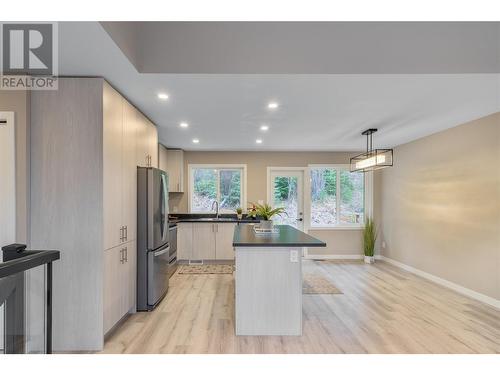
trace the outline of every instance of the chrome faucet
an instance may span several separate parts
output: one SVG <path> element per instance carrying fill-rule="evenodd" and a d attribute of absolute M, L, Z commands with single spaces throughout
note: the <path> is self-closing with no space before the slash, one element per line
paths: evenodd
<path fill-rule="evenodd" d="M 218 220 L 219 216 L 219 205 L 218 201 L 213 201 L 211 209 L 212 211 L 214 208 L 214 204 L 216 207 L 216 217 Z"/>

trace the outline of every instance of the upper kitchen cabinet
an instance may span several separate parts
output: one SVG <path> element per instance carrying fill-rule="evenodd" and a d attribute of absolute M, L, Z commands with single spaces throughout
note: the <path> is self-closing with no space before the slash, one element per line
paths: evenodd
<path fill-rule="evenodd" d="M 138 141 L 137 150 L 137 163 L 139 166 L 152 167 L 158 167 L 158 135 L 156 126 L 149 121 L 143 114 L 137 111 L 137 137 Z"/>
<path fill-rule="evenodd" d="M 158 146 L 158 168 L 164 171 L 167 171 L 167 148 L 163 145 L 159 143 Z"/>
<path fill-rule="evenodd" d="M 183 150 L 175 149 L 168 149 L 166 155 L 166 167 L 164 170 L 168 173 L 169 181 L 169 192 L 184 192 L 184 154 Z"/>

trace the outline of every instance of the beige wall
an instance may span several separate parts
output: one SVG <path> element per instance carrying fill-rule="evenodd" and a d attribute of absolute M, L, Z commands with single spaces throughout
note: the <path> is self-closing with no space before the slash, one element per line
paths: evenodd
<path fill-rule="evenodd" d="M 500 300 L 500 113 L 492 115 L 397 147 L 394 151 L 395 167 L 383 170 L 380 189 L 383 221 L 382 234 L 387 247 L 382 250 L 383 255 L 408 265 L 494 298 Z"/>
<path fill-rule="evenodd" d="M 16 156 L 16 241 L 22 243 L 28 243 L 28 237 L 29 183 L 29 115 L 30 97 L 29 92 L 23 91 L 0 91 L 0 111 L 13 111 L 15 115 Z"/>
<path fill-rule="evenodd" d="M 177 206 L 177 212 L 188 212 L 188 164 L 247 164 L 247 201 L 254 202 L 260 200 L 267 201 L 267 166 L 305 167 L 309 164 L 348 164 L 350 157 L 358 153 L 336 152 L 185 152 L 184 156 L 185 164 L 184 182 L 185 190 L 183 194 L 176 193 L 170 194 L 170 204 L 171 212 Z M 316 230 L 309 233 L 327 242 L 327 249 L 311 249 L 310 254 L 323 254 L 362 255 L 361 230 Z M 377 206 L 374 206 L 375 212 L 377 212 Z"/>

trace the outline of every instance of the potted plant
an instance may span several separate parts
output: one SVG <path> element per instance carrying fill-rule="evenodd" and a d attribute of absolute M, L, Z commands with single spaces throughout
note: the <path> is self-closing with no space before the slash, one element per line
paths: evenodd
<path fill-rule="evenodd" d="M 235 208 L 237 209 L 235 210 L 237 214 L 237 219 L 240 220 L 242 219 L 242 215 L 243 211 L 241 207 L 237 207 L 239 208 Z"/>
<path fill-rule="evenodd" d="M 372 218 L 368 218 L 365 220 L 365 224 L 363 232 L 364 259 L 365 263 L 371 264 L 375 262 L 374 253 L 375 244 L 377 237 L 377 232 L 375 224 Z"/>
<path fill-rule="evenodd" d="M 255 205 L 253 203 L 247 210 L 247 216 L 251 218 L 253 220 L 255 220 L 257 215 L 257 210 Z"/>
<path fill-rule="evenodd" d="M 273 222 L 272 217 L 275 215 L 281 216 L 281 214 L 285 212 L 285 207 L 278 207 L 273 209 L 270 205 L 266 204 L 261 205 L 259 204 L 253 204 L 256 208 L 257 215 L 261 217 L 260 224 L 260 228 L 269 230 L 273 228 Z"/>

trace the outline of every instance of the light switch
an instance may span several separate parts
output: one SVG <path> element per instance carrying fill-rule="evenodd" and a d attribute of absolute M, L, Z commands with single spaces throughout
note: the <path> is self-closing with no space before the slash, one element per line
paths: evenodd
<path fill-rule="evenodd" d="M 298 256 L 299 254 L 297 250 L 292 250 L 290 253 L 290 262 L 296 263 L 297 261 L 298 263 Z"/>

